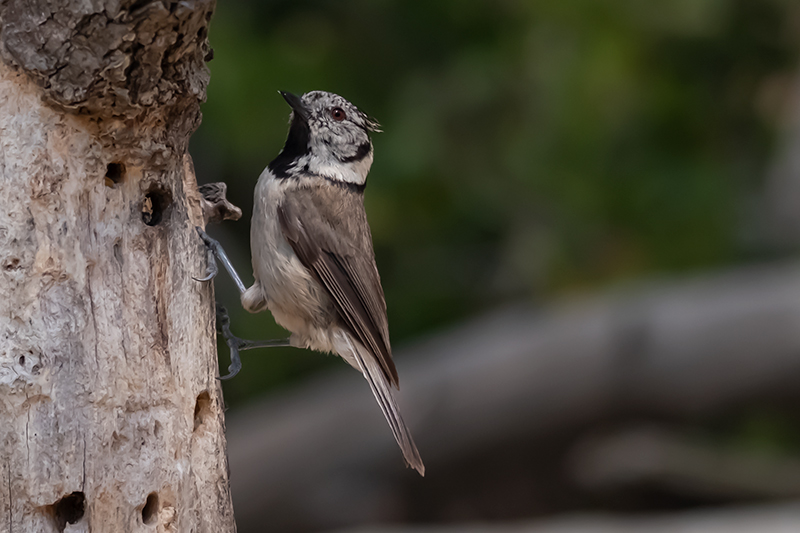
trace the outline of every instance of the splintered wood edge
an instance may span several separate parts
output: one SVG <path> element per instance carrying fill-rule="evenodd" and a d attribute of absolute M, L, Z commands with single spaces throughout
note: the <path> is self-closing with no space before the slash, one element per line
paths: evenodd
<path fill-rule="evenodd" d="M 199 186 L 199 190 L 202 196 L 202 207 L 204 220 L 206 224 L 213 223 L 220 223 L 225 220 L 238 220 L 242 215 L 241 209 L 230 202 L 226 199 L 227 185 L 223 182 L 217 182 L 213 183 L 205 184 Z"/>

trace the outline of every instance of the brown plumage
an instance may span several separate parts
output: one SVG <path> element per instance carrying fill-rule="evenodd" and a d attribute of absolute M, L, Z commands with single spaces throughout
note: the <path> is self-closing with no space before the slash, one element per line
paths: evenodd
<path fill-rule="evenodd" d="M 361 194 L 338 186 L 333 187 L 324 183 L 295 189 L 277 208 L 278 219 L 284 235 L 303 265 L 311 271 L 333 299 L 341 325 L 366 347 L 379 362 L 386 377 L 393 386 L 399 389 L 399 381 L 390 348 L 386 305 L 374 256 L 371 237 Z"/>

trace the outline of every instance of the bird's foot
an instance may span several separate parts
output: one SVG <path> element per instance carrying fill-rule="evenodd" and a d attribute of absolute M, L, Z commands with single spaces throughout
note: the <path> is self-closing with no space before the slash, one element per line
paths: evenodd
<path fill-rule="evenodd" d="M 259 340 L 249 340 L 240 338 L 232 334 L 230 330 L 230 319 L 225 307 L 218 303 L 216 305 L 217 329 L 222 335 L 229 348 L 231 362 L 228 368 L 228 375 L 218 377 L 221 380 L 226 380 L 234 377 L 241 370 L 242 365 L 239 352 L 245 350 L 264 347 L 273 347 L 290 346 L 289 339 Z"/>
<path fill-rule="evenodd" d="M 218 267 L 215 255 L 215 247 L 221 247 L 218 242 L 209 236 L 199 227 L 195 227 L 196 230 L 206 246 L 207 250 L 207 267 L 206 274 L 203 278 L 192 277 L 195 281 L 202 282 L 210 281 L 215 278 L 218 273 Z"/>
<path fill-rule="evenodd" d="M 226 270 L 237 287 L 240 294 L 244 293 L 246 289 L 242 281 L 220 243 L 204 232 L 200 227 L 195 227 L 196 231 L 207 247 L 208 266 L 206 276 L 202 278 L 192 278 L 199 282 L 209 281 L 215 277 L 218 272 L 217 261 L 221 263 Z"/>

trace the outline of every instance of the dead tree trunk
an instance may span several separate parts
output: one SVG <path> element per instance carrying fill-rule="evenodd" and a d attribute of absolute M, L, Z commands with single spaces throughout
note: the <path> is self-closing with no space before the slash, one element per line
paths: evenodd
<path fill-rule="evenodd" d="M 0 483 L 0 532 L 101 531 L 234 531 L 229 489 L 214 339 L 213 297 L 210 287 L 191 280 L 205 269 L 205 256 L 193 228 L 203 223 L 200 202 L 187 146 L 189 136 L 200 122 L 199 106 L 208 80 L 206 31 L 214 6 L 214 0 L 159 1 L 125 0 L 0 0 Z"/>

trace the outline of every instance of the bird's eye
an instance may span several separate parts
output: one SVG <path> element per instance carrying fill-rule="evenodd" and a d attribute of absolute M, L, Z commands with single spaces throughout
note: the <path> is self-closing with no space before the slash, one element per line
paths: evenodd
<path fill-rule="evenodd" d="M 333 119 L 337 121 L 341 121 L 345 119 L 346 115 L 344 111 L 339 107 L 334 107 L 331 111 L 331 115 Z"/>

